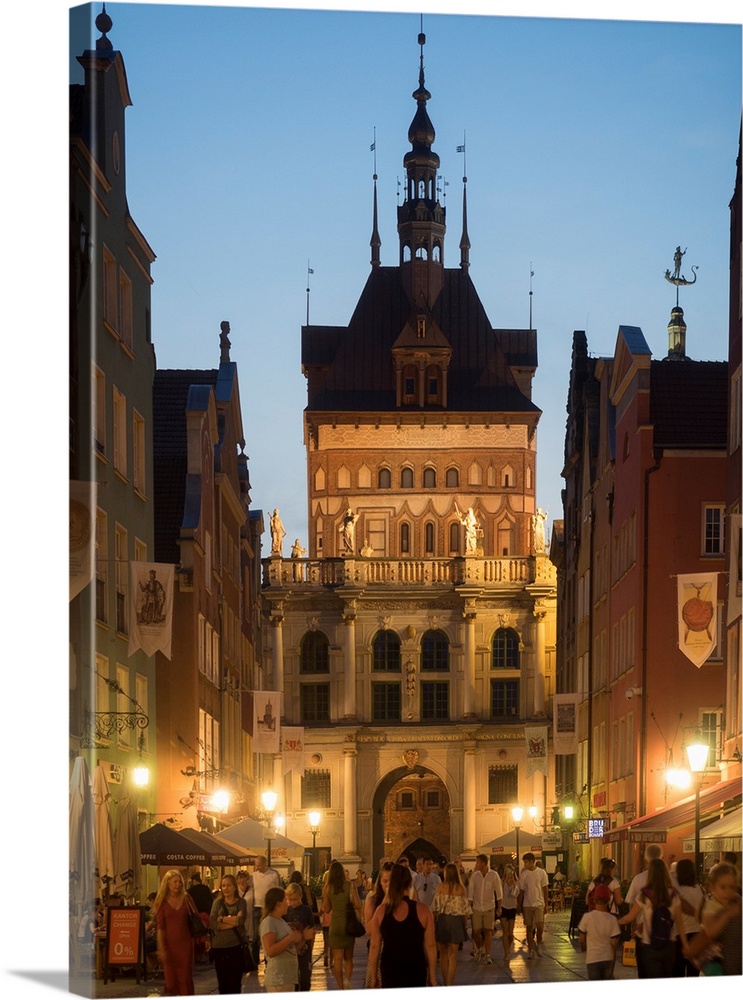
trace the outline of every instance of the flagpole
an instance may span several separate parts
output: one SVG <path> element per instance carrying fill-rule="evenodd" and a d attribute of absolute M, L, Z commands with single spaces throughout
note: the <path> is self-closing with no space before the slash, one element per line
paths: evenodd
<path fill-rule="evenodd" d="M 529 329 L 532 330 L 532 306 L 533 302 L 532 279 L 535 273 L 532 269 L 532 263 L 530 260 L 530 272 L 529 295 Z"/>
<path fill-rule="evenodd" d="M 308 258 L 307 273 L 306 302 L 306 325 L 309 326 L 309 313 L 310 291 L 310 277 L 314 272 L 310 265 L 309 259 Z"/>

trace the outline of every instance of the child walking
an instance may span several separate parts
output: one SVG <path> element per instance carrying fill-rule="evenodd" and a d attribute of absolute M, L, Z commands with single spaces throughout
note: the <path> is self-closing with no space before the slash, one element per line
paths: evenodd
<path fill-rule="evenodd" d="M 585 912 L 578 926 L 581 951 L 586 952 L 586 967 L 589 980 L 606 980 L 614 978 L 613 974 L 617 945 L 621 935 L 621 930 L 615 915 L 607 911 L 612 898 L 612 893 L 607 885 L 597 884 L 592 892 L 595 909 Z"/>

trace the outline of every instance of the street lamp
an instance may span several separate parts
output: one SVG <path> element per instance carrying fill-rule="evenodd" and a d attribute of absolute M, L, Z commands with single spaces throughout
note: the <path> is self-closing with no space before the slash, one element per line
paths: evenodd
<path fill-rule="evenodd" d="M 267 863 L 270 868 L 271 865 L 271 850 L 273 815 L 278 799 L 278 793 L 271 789 L 266 789 L 261 796 L 264 810 L 267 815 L 268 819 L 267 854 Z"/>
<path fill-rule="evenodd" d="M 317 877 L 317 854 L 316 841 L 322 817 L 320 810 L 311 810 L 308 814 L 308 818 L 310 825 L 310 832 L 313 838 L 312 849 L 312 876 Z"/>
<path fill-rule="evenodd" d="M 700 794 L 709 751 L 709 746 L 698 740 L 696 742 L 686 747 L 686 751 L 690 770 L 697 777 L 695 795 L 695 867 L 698 881 L 702 882 L 703 870 L 703 864 L 700 846 Z"/>
<path fill-rule="evenodd" d="M 524 813 L 524 809 L 520 806 L 517 805 L 512 807 L 511 813 L 514 824 L 516 836 L 516 870 L 518 874 L 520 865 L 519 842 L 519 833 Z"/>

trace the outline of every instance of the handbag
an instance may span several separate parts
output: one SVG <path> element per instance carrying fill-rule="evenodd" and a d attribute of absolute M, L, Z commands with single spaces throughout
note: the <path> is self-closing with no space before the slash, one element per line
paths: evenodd
<path fill-rule="evenodd" d="M 205 925 L 203 920 L 195 907 L 195 904 L 187 896 L 187 902 L 188 912 L 187 916 L 189 929 L 192 937 L 197 938 L 203 937 L 209 935 L 209 928 Z"/>
<path fill-rule="evenodd" d="M 366 932 L 364 925 L 358 918 L 355 908 L 351 902 L 348 901 L 346 909 L 346 934 L 355 937 L 362 937 Z"/>
<path fill-rule="evenodd" d="M 237 930 L 237 928 L 233 928 L 240 944 L 241 953 L 243 962 L 243 968 L 245 973 L 255 972 L 257 968 L 249 942 L 243 939 Z"/>

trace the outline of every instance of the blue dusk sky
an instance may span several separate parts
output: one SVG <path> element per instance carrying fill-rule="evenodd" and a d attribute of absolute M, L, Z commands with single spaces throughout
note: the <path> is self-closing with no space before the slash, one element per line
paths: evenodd
<path fill-rule="evenodd" d="M 307 539 L 306 469 L 302 422 L 307 387 L 301 371 L 300 330 L 307 313 L 308 260 L 311 267 L 310 323 L 347 325 L 369 271 L 375 134 L 382 264 L 397 264 L 396 204 L 419 70 L 419 13 L 269 9 L 110 3 L 111 41 L 123 54 L 133 105 L 127 112 L 127 184 L 130 212 L 153 248 L 152 330 L 159 368 L 210 368 L 218 365 L 220 320 L 231 322 L 232 359 L 237 361 L 254 508 L 280 508 L 289 539 Z M 663 279 L 677 245 L 688 248 L 683 271 L 699 268 L 697 285 L 681 293 L 691 358 L 723 360 L 727 351 L 728 205 L 732 193 L 741 111 L 740 27 L 715 24 L 653 23 L 431 13 L 424 16 L 424 65 L 447 217 L 445 263 L 458 267 L 465 146 L 472 278 L 494 327 L 529 327 L 530 269 L 539 360 L 532 398 L 543 411 L 538 433 L 537 502 L 554 518 L 562 517 L 560 491 L 572 333 L 585 328 L 591 353 L 612 354 L 619 323 L 641 326 L 655 358 L 664 356 L 675 288 Z M 82 80 L 82 69 L 72 58 L 72 80 Z"/>
<path fill-rule="evenodd" d="M 666 327 L 676 291 L 663 279 L 677 245 L 688 248 L 683 270 L 699 267 L 696 285 L 681 292 L 691 358 L 725 359 L 727 338 L 729 215 L 741 114 L 741 8 L 728 0 L 649 0 L 599 5 L 582 2 L 332 2 L 315 11 L 307 0 L 251 8 L 240 5 L 109 4 L 112 43 L 124 56 L 133 105 L 127 112 L 128 197 L 131 214 L 158 256 L 153 268 L 152 331 L 160 367 L 212 368 L 219 362 L 219 322 L 229 319 L 239 375 L 254 508 L 280 507 L 288 535 L 306 540 L 306 490 L 302 419 L 306 388 L 300 369 L 300 329 L 305 320 L 308 259 L 312 267 L 310 321 L 346 325 L 369 272 L 373 159 L 369 148 L 376 130 L 382 264 L 397 263 L 395 209 L 418 73 L 419 12 L 425 12 L 425 72 L 448 212 L 446 265 L 458 266 L 463 160 L 455 148 L 466 140 L 471 275 L 494 327 L 528 327 L 530 269 L 540 356 L 533 400 L 541 407 L 537 499 L 558 519 L 572 331 L 585 328 L 592 354 L 612 354 L 619 324 L 640 325 L 656 358 L 667 353 Z M 66 989 L 67 931 L 67 476 L 68 81 L 82 79 L 67 46 L 67 0 L 6 4 L 0 77 L 4 102 L 4 369 L 10 389 L 5 435 L 14 457 L 6 469 L 5 734 L 6 755 L 3 838 L 6 883 L 42 907 L 43 941 L 21 920 L 7 920 L 1 975 L 3 994 L 24 999 Z"/>

